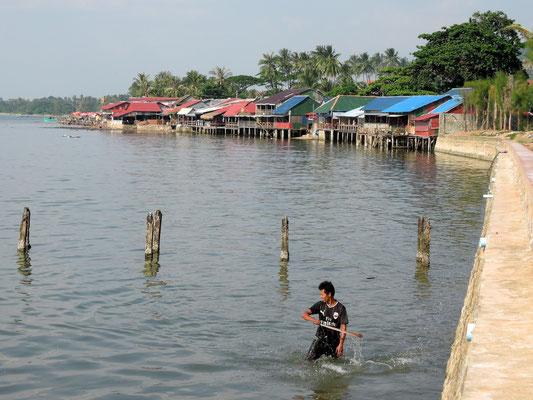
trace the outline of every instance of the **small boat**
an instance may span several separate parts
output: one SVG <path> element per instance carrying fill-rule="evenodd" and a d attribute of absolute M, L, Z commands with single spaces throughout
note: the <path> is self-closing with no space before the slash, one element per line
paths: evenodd
<path fill-rule="evenodd" d="M 57 122 L 57 119 L 55 118 L 48 117 L 44 117 L 44 122 Z"/>

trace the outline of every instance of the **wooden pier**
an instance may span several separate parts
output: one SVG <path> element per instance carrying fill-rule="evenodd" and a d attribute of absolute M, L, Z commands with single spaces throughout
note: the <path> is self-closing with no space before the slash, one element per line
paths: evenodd
<path fill-rule="evenodd" d="M 437 140 L 437 136 L 433 136 L 425 137 L 416 135 L 402 134 L 394 134 L 391 132 L 377 132 L 359 131 L 356 126 L 340 126 L 336 128 L 322 129 L 323 134 L 322 137 L 326 142 L 347 143 L 351 143 L 367 147 L 387 149 L 405 149 L 414 151 L 433 152 Z M 310 133 L 307 129 L 278 129 L 275 124 L 261 124 L 247 121 L 246 123 L 190 125 L 183 127 L 197 133 L 202 134 L 232 136 L 283 139 L 282 140 L 301 137 Z"/>

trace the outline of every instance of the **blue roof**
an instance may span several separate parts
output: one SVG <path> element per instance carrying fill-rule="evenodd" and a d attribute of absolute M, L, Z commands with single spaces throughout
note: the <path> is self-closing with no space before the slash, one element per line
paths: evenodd
<path fill-rule="evenodd" d="M 431 113 L 444 113 L 450 110 L 458 105 L 462 103 L 462 98 L 452 98 L 438 107 L 431 111 Z"/>
<path fill-rule="evenodd" d="M 362 108 L 363 111 L 374 111 L 379 112 L 400 102 L 408 98 L 407 96 L 392 96 L 390 97 L 379 97 L 373 100 L 363 107 Z"/>
<path fill-rule="evenodd" d="M 272 111 L 271 114 L 281 115 L 285 115 L 286 114 L 293 108 L 309 97 L 307 96 L 294 96 Z"/>
<path fill-rule="evenodd" d="M 385 113 L 408 113 L 416 110 L 427 105 L 447 97 L 452 97 L 446 94 L 444 95 L 431 95 L 411 96 L 406 99 L 387 108 L 382 110 Z"/>

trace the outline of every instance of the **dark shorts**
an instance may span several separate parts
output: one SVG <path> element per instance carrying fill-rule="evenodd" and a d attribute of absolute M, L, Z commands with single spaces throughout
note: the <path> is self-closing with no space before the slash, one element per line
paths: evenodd
<path fill-rule="evenodd" d="M 326 338 L 316 335 L 311 345 L 307 355 L 307 360 L 316 360 L 324 355 L 332 357 L 337 359 L 336 350 L 339 343 L 334 342 L 326 340 Z"/>

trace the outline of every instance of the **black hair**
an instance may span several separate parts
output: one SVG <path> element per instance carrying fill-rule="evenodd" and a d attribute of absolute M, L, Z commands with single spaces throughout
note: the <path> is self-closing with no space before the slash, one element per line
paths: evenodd
<path fill-rule="evenodd" d="M 318 287 L 319 290 L 324 290 L 324 292 L 330 294 L 334 297 L 335 293 L 335 289 L 333 285 L 330 281 L 324 281 L 320 283 Z"/>

